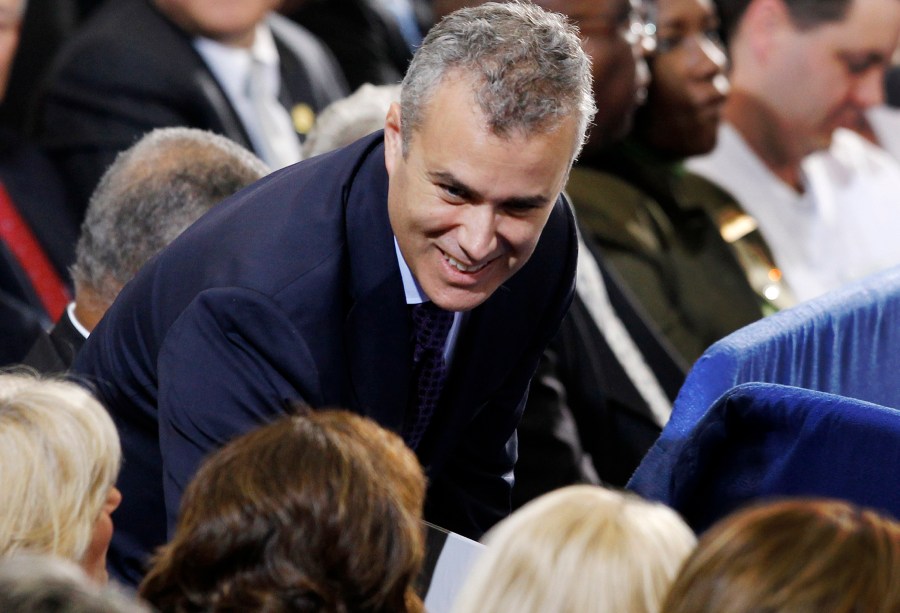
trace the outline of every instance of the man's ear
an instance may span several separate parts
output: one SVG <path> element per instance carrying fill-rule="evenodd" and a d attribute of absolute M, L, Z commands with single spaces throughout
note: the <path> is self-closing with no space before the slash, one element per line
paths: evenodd
<path fill-rule="evenodd" d="M 751 0 L 739 28 L 741 36 L 747 37 L 750 50 L 758 62 L 765 63 L 774 57 L 775 61 L 779 61 L 779 49 L 778 44 L 783 37 L 793 37 L 796 32 L 788 9 L 783 0 Z"/>
<path fill-rule="evenodd" d="M 390 105 L 385 121 L 384 133 L 385 153 L 385 162 L 387 171 L 389 176 L 393 173 L 394 169 L 399 162 L 403 154 L 402 145 L 400 104 L 395 102 Z"/>

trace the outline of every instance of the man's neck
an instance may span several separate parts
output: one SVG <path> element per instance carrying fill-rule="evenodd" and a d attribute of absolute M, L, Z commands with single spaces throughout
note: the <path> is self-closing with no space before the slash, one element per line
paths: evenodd
<path fill-rule="evenodd" d="M 109 303 L 101 297 L 99 293 L 91 289 L 82 287 L 77 287 L 75 305 L 73 314 L 78 323 L 90 332 L 92 331 L 102 317 L 109 306 Z"/>
<path fill-rule="evenodd" d="M 780 122 L 778 114 L 765 105 L 762 101 L 745 91 L 733 89 L 724 108 L 723 119 L 731 124 L 741 135 L 750 148 L 775 175 L 799 193 L 804 191 L 801 169 L 802 156 L 791 150 L 789 143 L 788 131 Z"/>

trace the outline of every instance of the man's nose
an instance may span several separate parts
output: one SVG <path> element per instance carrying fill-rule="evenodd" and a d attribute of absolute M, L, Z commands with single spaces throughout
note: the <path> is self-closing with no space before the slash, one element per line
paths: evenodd
<path fill-rule="evenodd" d="M 459 246 L 470 260 L 469 264 L 478 263 L 492 255 L 497 246 L 498 240 L 497 235 L 498 217 L 497 213 L 491 205 L 484 204 L 469 205 L 462 212 L 457 234 L 457 241 Z"/>

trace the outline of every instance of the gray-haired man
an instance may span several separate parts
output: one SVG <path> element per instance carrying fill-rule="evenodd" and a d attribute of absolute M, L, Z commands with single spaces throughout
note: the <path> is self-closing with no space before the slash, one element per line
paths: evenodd
<path fill-rule="evenodd" d="M 348 407 L 402 433 L 425 467 L 430 483 L 425 516 L 436 524 L 474 538 L 509 512 L 516 429 L 528 384 L 543 349 L 556 330 L 572 298 L 576 256 L 574 221 L 560 194 L 594 111 L 589 62 L 575 30 L 560 17 L 526 3 L 490 3 L 451 14 L 432 30 L 418 50 L 402 86 L 401 104 L 390 107 L 384 130 L 344 148 L 272 174 L 212 211 L 148 266 L 124 290 L 76 359 L 76 371 L 93 381 L 121 430 L 126 460 L 119 486 L 124 496 L 110 556 L 114 573 L 136 580 L 148 551 L 166 538 L 166 519 L 173 526 L 181 492 L 204 455 L 238 434 L 288 411 L 292 402 Z"/>

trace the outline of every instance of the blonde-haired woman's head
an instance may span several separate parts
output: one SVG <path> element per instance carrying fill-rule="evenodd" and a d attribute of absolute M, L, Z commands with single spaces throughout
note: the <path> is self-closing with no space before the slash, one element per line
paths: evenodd
<path fill-rule="evenodd" d="M 580 485 L 563 488 L 544 495 L 524 506 L 489 532 L 485 538 L 487 549 L 472 570 L 454 609 L 455 613 L 468 613 L 476 611 L 528 613 L 533 612 L 585 613 L 626 610 L 630 613 L 656 613 L 684 558 L 692 551 L 696 541 L 693 533 L 675 512 L 663 505 L 646 501 L 633 495 L 594 486 Z"/>
<path fill-rule="evenodd" d="M 109 514 L 118 504 L 121 496 L 113 486 L 119 470 L 121 455 L 119 439 L 113 422 L 101 404 L 86 390 L 72 382 L 42 378 L 26 372 L 1 372 L 0 377 L 0 489 L 3 493 L 3 509 L 0 513 L 0 556 L 22 551 L 35 551 L 53 554 L 79 563 L 91 577 L 102 581 L 106 579 L 105 556 L 112 530 Z"/>

